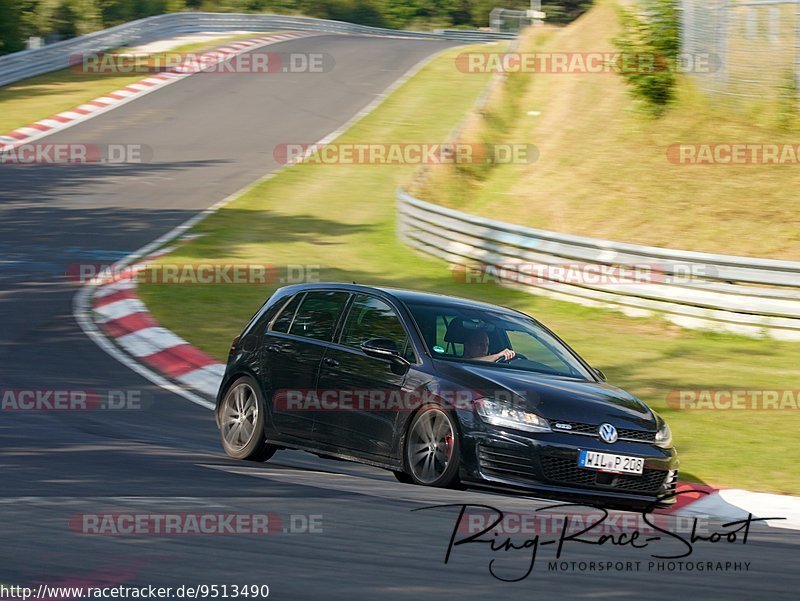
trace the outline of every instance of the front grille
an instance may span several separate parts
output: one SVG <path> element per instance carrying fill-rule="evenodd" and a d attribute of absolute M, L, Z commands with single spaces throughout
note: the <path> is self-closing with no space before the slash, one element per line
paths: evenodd
<path fill-rule="evenodd" d="M 554 422 L 554 430 L 570 434 L 577 434 L 590 435 L 597 438 L 599 425 L 588 424 L 576 422 L 562 421 L 559 420 Z M 655 441 L 656 433 L 641 430 L 637 430 L 626 428 L 617 428 L 618 438 L 620 440 L 651 443 Z M 558 428 L 558 424 L 570 425 L 569 429 Z"/>
<path fill-rule="evenodd" d="M 611 474 L 578 467 L 576 460 L 552 456 L 541 457 L 542 470 L 546 478 L 554 482 L 577 485 L 605 487 L 631 491 L 655 493 L 661 489 L 667 475 L 667 471 L 649 469 L 645 469 L 642 475 L 622 474 Z"/>
<path fill-rule="evenodd" d="M 556 482 L 586 485 L 595 485 L 597 472 L 585 469 L 579 469 L 576 465 L 575 461 L 564 458 L 556 457 L 543 457 L 541 461 L 544 476 L 548 479 Z"/>
<path fill-rule="evenodd" d="M 652 432 L 622 428 L 618 428 L 618 438 L 624 440 L 631 440 L 649 442 L 655 442 L 656 433 Z"/>
<path fill-rule="evenodd" d="M 537 480 L 538 477 L 531 460 L 525 454 L 509 449 L 480 445 L 478 451 L 481 470 L 488 475 L 494 475 L 500 477 L 506 477 L 514 479 Z"/>
<path fill-rule="evenodd" d="M 645 469 L 643 475 L 639 476 L 630 474 L 618 475 L 615 486 L 621 489 L 646 492 L 659 492 L 666 478 L 667 472 L 659 470 L 651 470 Z"/>
<path fill-rule="evenodd" d="M 546 481 L 556 484 L 608 489 L 653 494 L 660 491 L 669 472 L 663 470 L 645 469 L 643 475 L 621 474 L 612 474 L 578 467 L 577 460 L 556 456 L 539 457 L 544 480 L 537 472 L 534 459 L 530 458 L 528 452 L 484 445 L 479 445 L 478 450 L 480 469 L 485 475 L 515 480 L 536 481 Z M 672 483 L 677 481 L 677 475 L 673 475 Z"/>
<path fill-rule="evenodd" d="M 556 421 L 554 429 L 557 431 L 575 434 L 589 434 L 596 436 L 598 432 L 598 426 L 574 422 Z M 558 428 L 559 423 L 560 424 L 571 426 L 568 429 Z"/>

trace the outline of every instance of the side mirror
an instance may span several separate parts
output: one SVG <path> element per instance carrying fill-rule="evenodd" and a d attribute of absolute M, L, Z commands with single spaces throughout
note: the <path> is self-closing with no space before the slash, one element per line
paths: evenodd
<path fill-rule="evenodd" d="M 360 346 L 361 350 L 367 355 L 371 357 L 385 359 L 406 366 L 410 364 L 401 354 L 396 344 L 391 339 L 381 338 L 374 338 L 363 342 Z"/>
<path fill-rule="evenodd" d="M 598 368 L 592 368 L 595 373 L 600 379 L 601 381 L 606 382 L 607 378 L 603 371 Z"/>

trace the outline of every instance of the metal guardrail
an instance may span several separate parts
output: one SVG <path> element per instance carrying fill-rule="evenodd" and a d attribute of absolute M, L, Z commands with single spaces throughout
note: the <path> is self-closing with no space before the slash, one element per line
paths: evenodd
<path fill-rule="evenodd" d="M 546 231 L 475 216 L 417 199 L 400 189 L 397 194 L 399 212 L 397 233 L 404 242 L 421 251 L 461 266 L 479 266 L 508 283 L 532 293 L 586 305 L 613 308 L 633 316 L 660 314 L 674 323 L 688 328 L 721 330 L 752 336 L 766 336 L 786 340 L 800 340 L 800 262 L 730 256 L 628 244 Z M 646 280 L 617 283 L 580 281 L 555 276 L 576 264 L 613 267 L 641 272 L 643 266 L 657 276 Z M 530 277 L 530 265 L 564 267 L 537 272 L 535 277 Z"/>
<path fill-rule="evenodd" d="M 186 12 L 160 15 L 131 22 L 76 38 L 0 57 L 0 85 L 6 85 L 22 79 L 69 67 L 71 55 L 99 52 L 113 48 L 137 45 L 167 38 L 186 33 L 205 31 L 223 32 L 240 30 L 251 31 L 298 30 L 319 32 L 398 36 L 431 39 L 443 39 L 468 43 L 474 43 L 513 38 L 514 34 L 465 30 L 443 30 L 435 32 L 421 32 L 378 28 L 337 21 L 270 14 L 249 14 Z"/>

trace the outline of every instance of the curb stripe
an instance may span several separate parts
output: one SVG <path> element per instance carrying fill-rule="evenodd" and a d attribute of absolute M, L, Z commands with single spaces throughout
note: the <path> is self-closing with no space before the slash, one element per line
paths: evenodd
<path fill-rule="evenodd" d="M 102 287 L 97 289 L 93 296 L 96 298 L 100 298 L 114 293 L 120 290 L 134 289 L 137 284 L 129 279 L 121 279 L 111 283 L 103 285 Z"/>
<path fill-rule="evenodd" d="M 224 372 L 225 366 L 221 364 L 214 364 L 216 365 L 195 370 L 181 376 L 176 377 L 176 380 L 195 389 L 203 392 L 212 398 L 216 397 L 215 396 Z"/>
<path fill-rule="evenodd" d="M 117 338 L 144 329 L 157 326 L 158 325 L 148 312 L 139 312 L 127 315 L 118 319 L 108 321 L 100 325 L 111 338 Z"/>
<path fill-rule="evenodd" d="M 130 101 L 157 88 L 190 76 L 199 71 L 193 68 L 171 71 L 157 74 L 90 101 L 73 109 L 45 118 L 27 126 L 18 128 L 4 136 L 0 136 L 0 141 L 14 147 L 18 146 L 28 138 L 38 138 L 64 129 L 113 108 L 117 104 Z M 209 66 L 223 62 L 236 55 L 241 54 L 257 47 L 286 40 L 315 35 L 305 32 L 292 32 L 287 34 L 266 36 L 245 41 L 221 50 L 214 50 L 201 54 L 216 59 Z"/>
<path fill-rule="evenodd" d="M 95 319 L 96 323 L 102 323 L 120 318 L 135 313 L 146 311 L 145 305 L 137 298 L 133 298 L 119 301 L 99 307 L 94 307 Z"/>
<path fill-rule="evenodd" d="M 133 356 L 137 358 L 142 358 L 156 353 L 163 349 L 188 343 L 184 340 L 169 330 L 160 326 L 154 326 L 127 334 L 116 339 L 116 342 L 120 345 Z"/>
<path fill-rule="evenodd" d="M 115 291 L 110 294 L 100 297 L 96 297 L 94 304 L 95 308 L 100 307 L 125 299 L 133 299 L 137 297 L 131 289 L 122 289 L 124 290 Z"/>
<path fill-rule="evenodd" d="M 188 344 L 178 345 L 141 358 L 142 361 L 164 373 L 168 376 L 174 378 L 184 375 L 196 370 L 219 363 L 216 360 L 187 343 Z"/>

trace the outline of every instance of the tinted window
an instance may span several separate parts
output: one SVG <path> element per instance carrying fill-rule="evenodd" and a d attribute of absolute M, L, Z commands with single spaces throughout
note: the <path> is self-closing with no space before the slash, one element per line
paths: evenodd
<path fill-rule="evenodd" d="M 479 307 L 408 303 L 408 307 L 421 332 L 431 355 L 438 359 L 460 362 L 493 361 L 491 356 L 507 348 L 516 351 L 516 357 L 507 363 L 490 363 L 500 369 L 517 369 L 531 372 L 589 379 L 593 377 L 567 347 L 534 320 L 519 314 Z M 467 354 L 467 344 L 478 346 L 474 341 L 481 338 L 488 342 L 487 354 Z"/>
<path fill-rule="evenodd" d="M 302 302 L 291 325 L 288 333 L 319 340 L 330 341 L 339 316 L 349 296 L 347 292 L 321 291 L 317 292 L 308 292 Z"/>
<path fill-rule="evenodd" d="M 391 306 L 382 300 L 364 295 L 356 295 L 342 333 L 341 343 L 353 347 L 358 347 L 366 340 L 377 338 L 391 339 L 396 345 L 398 350 L 402 352 L 406 346 L 407 336 L 405 330 L 399 318 Z"/>
<path fill-rule="evenodd" d="M 287 304 L 273 324 L 272 331 L 284 333 L 287 333 L 291 324 L 300 302 L 304 294 L 298 294 Z"/>
<path fill-rule="evenodd" d="M 523 330 L 508 330 L 506 332 L 511 348 L 518 353 L 522 353 L 528 360 L 548 367 L 554 371 L 562 373 L 569 371 L 569 365 L 566 356 L 562 353 L 554 352 L 554 348 L 543 339 L 535 337 L 528 332 Z"/>

